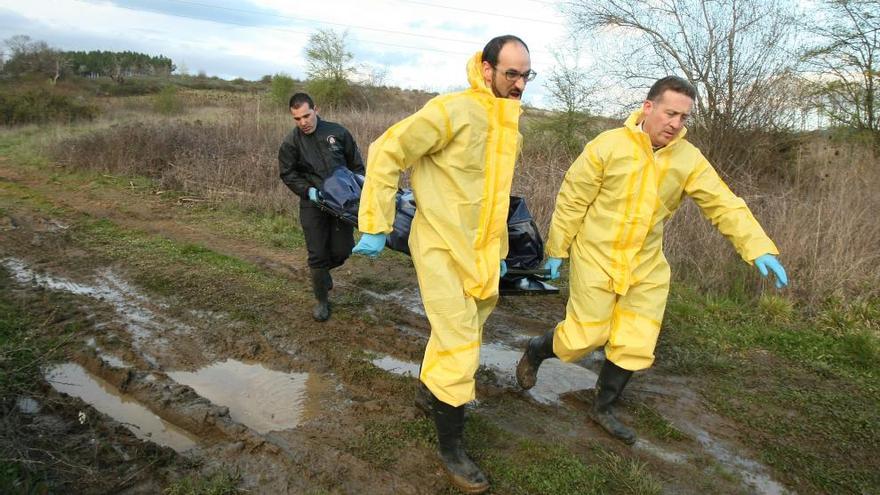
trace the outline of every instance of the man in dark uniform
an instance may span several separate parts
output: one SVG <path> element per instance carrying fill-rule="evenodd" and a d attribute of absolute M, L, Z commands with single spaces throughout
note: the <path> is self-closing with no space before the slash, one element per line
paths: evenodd
<path fill-rule="evenodd" d="M 365 174 L 365 168 L 356 143 L 348 130 L 338 124 L 320 119 L 312 98 L 306 93 L 296 93 L 289 100 L 289 109 L 297 126 L 284 139 L 279 150 L 280 177 L 289 188 L 300 197 L 300 221 L 304 232 L 308 253 L 308 260 L 314 292 L 317 302 L 313 314 L 315 321 L 326 321 L 330 315 L 328 292 L 333 286 L 330 270 L 343 264 L 354 246 L 353 227 L 322 211 L 317 204 L 323 180 L 337 167 L 346 167 L 356 174 Z"/>

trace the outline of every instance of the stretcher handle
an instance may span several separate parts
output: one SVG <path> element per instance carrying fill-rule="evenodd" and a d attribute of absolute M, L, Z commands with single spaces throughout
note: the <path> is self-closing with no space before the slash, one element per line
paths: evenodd
<path fill-rule="evenodd" d="M 550 276 L 550 269 L 508 269 L 507 274 L 517 276 Z"/>

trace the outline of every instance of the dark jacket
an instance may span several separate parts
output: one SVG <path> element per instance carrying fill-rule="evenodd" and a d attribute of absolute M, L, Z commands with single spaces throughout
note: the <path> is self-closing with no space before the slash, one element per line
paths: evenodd
<path fill-rule="evenodd" d="M 308 205 L 308 187 L 320 189 L 324 179 L 329 176 L 335 167 L 345 166 L 357 174 L 365 175 L 365 170 L 362 158 L 354 139 L 347 129 L 338 124 L 323 120 L 319 118 L 314 132 L 306 135 L 298 128 L 294 128 L 284 139 L 280 147 L 278 155 L 281 180 L 303 200 L 302 205 Z"/>

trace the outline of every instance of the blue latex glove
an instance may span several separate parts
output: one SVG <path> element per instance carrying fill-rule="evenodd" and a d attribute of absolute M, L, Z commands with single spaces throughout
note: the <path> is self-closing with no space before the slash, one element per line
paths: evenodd
<path fill-rule="evenodd" d="M 318 203 L 322 196 L 320 192 L 316 188 L 312 187 L 311 186 L 308 190 L 308 196 L 310 200 L 316 203 Z"/>
<path fill-rule="evenodd" d="M 549 279 L 552 280 L 559 278 L 559 269 L 564 261 L 561 258 L 549 257 L 543 268 L 550 271 Z"/>
<path fill-rule="evenodd" d="M 769 271 L 772 271 L 775 277 L 775 284 L 777 288 L 782 288 L 788 286 L 788 279 L 784 268 L 774 255 L 770 254 L 765 254 L 754 260 L 754 264 L 757 268 L 762 276 L 766 278 L 768 275 Z"/>
<path fill-rule="evenodd" d="M 504 277 L 508 270 L 507 265 L 505 260 L 501 260 L 500 263 L 500 277 Z"/>
<path fill-rule="evenodd" d="M 379 234 L 372 234 L 366 233 L 361 236 L 359 241 L 352 251 L 353 254 L 359 254 L 371 257 L 377 257 L 382 250 L 384 249 L 386 240 L 386 235 L 381 233 Z"/>

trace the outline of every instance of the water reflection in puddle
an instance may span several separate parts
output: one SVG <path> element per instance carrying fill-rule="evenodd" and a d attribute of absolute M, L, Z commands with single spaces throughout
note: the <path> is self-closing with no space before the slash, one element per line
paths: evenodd
<path fill-rule="evenodd" d="M 537 384 L 527 392 L 534 400 L 547 404 L 560 403 L 560 396 L 574 391 L 594 388 L 597 377 L 595 373 L 575 364 L 565 363 L 558 360 L 547 360 L 540 366 Z M 480 364 L 493 371 L 499 382 L 511 387 L 517 387 L 515 380 L 515 369 L 523 352 L 500 344 L 491 343 L 482 345 L 480 355 Z M 399 360 L 389 356 L 373 359 L 372 363 L 377 367 L 396 374 L 417 377 L 420 364 Z"/>
<path fill-rule="evenodd" d="M 170 447 L 179 452 L 187 450 L 196 445 L 196 437 L 157 416 L 138 402 L 120 393 L 111 385 L 98 377 L 91 376 L 80 364 L 67 363 L 48 368 L 43 375 L 55 390 L 79 398 L 88 403 L 97 410 L 111 417 L 133 432 L 136 437 Z"/>
<path fill-rule="evenodd" d="M 131 366 L 121 359 L 113 355 L 104 353 L 99 353 L 98 356 L 104 361 L 111 366 L 117 368 L 130 368 Z"/>
<path fill-rule="evenodd" d="M 228 407 L 232 418 L 260 433 L 293 428 L 303 421 L 318 414 L 316 408 L 311 405 L 318 401 L 307 401 L 310 396 L 317 396 L 324 385 L 318 377 L 305 373 L 286 373 L 268 369 L 259 364 L 247 364 L 232 359 L 210 365 L 194 372 L 168 372 L 167 376 L 180 383 L 190 386 L 199 394 L 215 404 Z"/>
<path fill-rule="evenodd" d="M 537 382 L 535 386 L 527 392 L 535 401 L 547 404 L 555 404 L 560 402 L 560 396 L 574 391 L 591 389 L 595 387 L 597 375 L 591 371 L 575 364 L 565 363 L 556 359 L 550 359 L 544 361 L 539 369 Z M 523 354 L 522 350 L 514 349 L 500 344 L 493 343 L 482 345 L 480 359 L 481 364 L 500 373 L 515 386 L 515 371 L 518 363 Z"/>
<path fill-rule="evenodd" d="M 398 375 L 414 377 L 417 378 L 419 373 L 419 364 L 400 360 L 390 356 L 384 356 L 384 357 L 373 359 L 372 362 L 375 366 Z"/>

